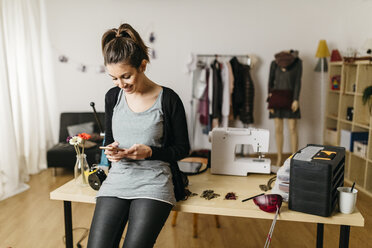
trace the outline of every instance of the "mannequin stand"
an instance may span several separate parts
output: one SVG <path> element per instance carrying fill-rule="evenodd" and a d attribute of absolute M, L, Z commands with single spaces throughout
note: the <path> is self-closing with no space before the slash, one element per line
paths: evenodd
<path fill-rule="evenodd" d="M 284 141 L 283 132 L 283 122 L 284 122 L 282 118 L 274 118 L 275 124 L 275 132 L 277 151 L 277 161 L 276 166 L 281 166 L 284 161 L 283 160 L 283 145 Z M 287 119 L 288 126 L 290 135 L 291 146 L 291 150 L 292 154 L 296 152 L 298 149 L 298 140 L 297 123 L 297 119 Z"/>

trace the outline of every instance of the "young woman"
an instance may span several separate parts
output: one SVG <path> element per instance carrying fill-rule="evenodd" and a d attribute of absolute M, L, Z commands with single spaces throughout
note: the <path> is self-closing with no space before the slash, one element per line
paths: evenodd
<path fill-rule="evenodd" d="M 187 156 L 190 148 L 184 107 L 179 97 L 173 90 L 159 85 L 152 81 L 144 74 L 146 66 L 149 61 L 148 50 L 138 33 L 128 24 L 123 24 L 117 29 L 108 30 L 102 37 L 102 49 L 106 68 L 116 87 L 110 89 L 105 95 L 106 135 L 105 145 L 111 148 L 104 152 L 112 163 L 107 178 L 98 192 L 95 211 L 91 226 L 88 243 L 88 248 L 105 247 L 118 247 L 125 225 L 129 222 L 123 248 L 139 248 L 153 247 L 156 240 L 175 202 L 184 199 L 187 180 L 178 168 L 177 161 Z"/>

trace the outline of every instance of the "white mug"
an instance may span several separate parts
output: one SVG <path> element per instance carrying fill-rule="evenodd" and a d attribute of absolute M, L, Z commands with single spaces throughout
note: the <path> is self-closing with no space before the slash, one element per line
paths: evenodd
<path fill-rule="evenodd" d="M 356 203 L 357 198 L 357 194 L 358 190 L 354 188 L 352 192 L 350 192 L 351 188 L 352 187 L 338 187 L 337 189 L 339 193 L 339 206 L 340 212 L 345 214 L 349 214 L 353 213 Z"/>

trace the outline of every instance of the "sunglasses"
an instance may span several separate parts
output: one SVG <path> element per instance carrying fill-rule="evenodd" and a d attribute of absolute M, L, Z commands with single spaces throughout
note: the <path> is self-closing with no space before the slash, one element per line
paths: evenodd
<path fill-rule="evenodd" d="M 279 212 L 283 199 L 281 195 L 277 194 L 270 194 L 264 195 L 266 194 L 261 194 L 256 196 L 254 196 L 246 199 L 242 201 L 245 201 L 251 199 L 253 199 L 254 203 L 262 210 L 266 212 L 272 213 L 274 212 L 276 213 L 269 231 L 265 244 L 264 248 L 268 248 L 270 244 L 272 236 L 275 226 Z"/>

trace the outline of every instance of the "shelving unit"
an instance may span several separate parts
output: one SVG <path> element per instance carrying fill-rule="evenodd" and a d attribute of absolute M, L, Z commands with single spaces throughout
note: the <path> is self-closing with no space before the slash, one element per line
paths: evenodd
<path fill-rule="evenodd" d="M 363 91 L 367 86 L 372 85 L 372 62 L 368 61 L 359 61 L 354 63 L 336 62 L 330 62 L 329 69 L 328 89 L 326 92 L 326 101 L 325 120 L 323 140 L 324 145 L 333 145 L 340 146 L 341 130 L 347 130 L 353 132 L 369 132 L 366 157 L 363 157 L 353 152 L 347 151 L 345 165 L 345 181 L 349 183 L 356 182 L 358 189 L 372 196 L 372 121 L 370 115 L 369 110 L 367 105 L 363 105 L 362 100 Z M 331 79 L 339 74 L 341 78 L 340 86 L 338 90 L 332 90 L 332 84 Z M 352 120 L 347 120 L 347 109 L 353 106 L 353 116 Z"/>

